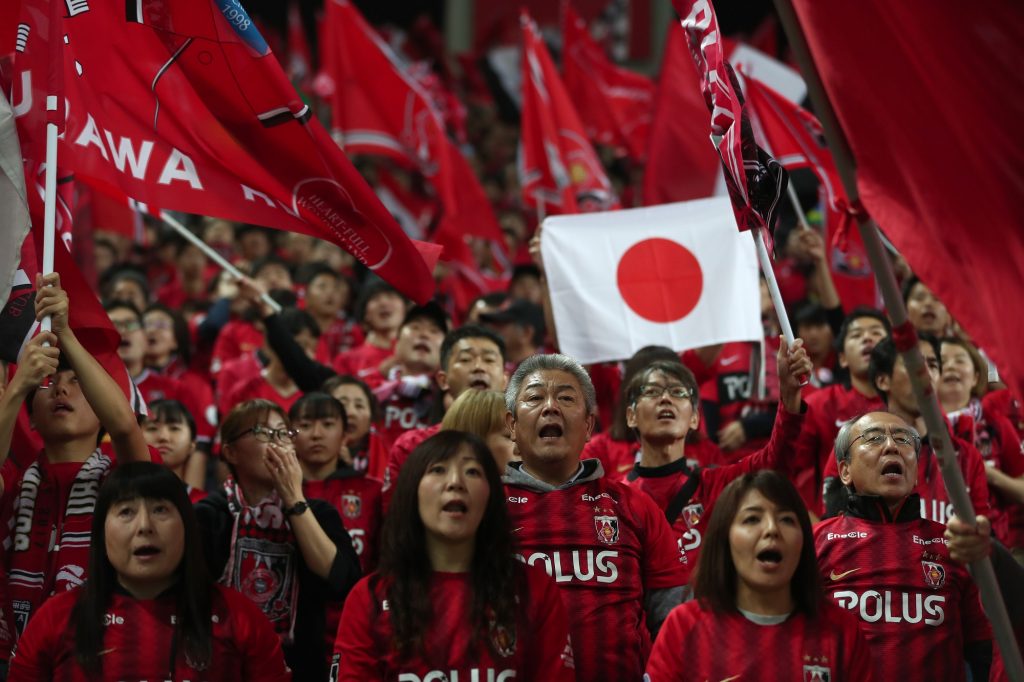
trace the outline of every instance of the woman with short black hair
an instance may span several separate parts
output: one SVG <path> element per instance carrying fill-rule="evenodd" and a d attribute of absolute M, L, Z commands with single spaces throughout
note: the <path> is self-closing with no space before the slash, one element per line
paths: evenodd
<path fill-rule="evenodd" d="M 542 571 L 517 561 L 500 476 L 486 444 L 476 436 L 458 431 L 442 431 L 417 446 L 401 469 L 385 523 L 378 571 L 358 583 L 347 600 L 334 647 L 338 680 L 434 679 L 439 672 L 446 679 L 512 679 L 559 681 L 575 680 L 566 619 L 558 589 Z"/>
<path fill-rule="evenodd" d="M 717 679 L 756 679 L 768 682 L 795 680 L 866 681 L 873 680 L 868 647 L 853 616 L 824 598 L 819 575 L 809 514 L 792 482 L 775 471 L 765 470 L 745 474 L 727 485 L 717 500 L 708 525 L 694 583 L 695 600 L 675 608 L 663 624 L 647 664 L 645 680 L 652 682 Z"/>
<path fill-rule="evenodd" d="M 8 679 L 14 681 L 50 681 L 192 679 L 275 682 L 291 680 L 277 636 L 257 607 L 233 590 L 217 586 L 210 577 L 203 558 L 196 519 L 183 484 L 169 469 L 149 462 L 125 463 L 112 472 L 99 491 L 93 522 L 88 579 L 81 588 L 56 595 L 43 605 L 19 640 Z"/>

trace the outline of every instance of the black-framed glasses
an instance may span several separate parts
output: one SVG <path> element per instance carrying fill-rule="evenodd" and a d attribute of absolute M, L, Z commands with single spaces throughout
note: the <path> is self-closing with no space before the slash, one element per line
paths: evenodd
<path fill-rule="evenodd" d="M 672 399 L 681 400 L 691 398 L 692 392 L 688 387 L 680 385 L 665 386 L 657 383 L 646 383 L 640 388 L 639 397 L 645 399 L 651 400 L 660 399 L 666 392 Z"/>
<path fill-rule="evenodd" d="M 888 438 L 891 438 L 898 447 L 912 447 L 915 451 L 919 448 L 921 440 L 918 434 L 910 430 L 902 428 L 894 428 L 887 430 L 880 428 L 869 428 L 851 441 L 851 446 L 858 440 L 863 439 L 864 443 L 873 446 L 883 445 Z"/>
<path fill-rule="evenodd" d="M 120 333 L 128 333 L 138 331 L 143 328 L 142 324 L 137 320 L 111 320 L 112 326 Z"/>
<path fill-rule="evenodd" d="M 272 429 L 264 425 L 258 424 L 257 425 L 244 431 L 233 438 L 228 443 L 232 443 L 251 433 L 256 440 L 264 443 L 268 443 L 274 440 L 279 442 L 290 443 L 298 433 L 296 429 L 284 428 Z"/>

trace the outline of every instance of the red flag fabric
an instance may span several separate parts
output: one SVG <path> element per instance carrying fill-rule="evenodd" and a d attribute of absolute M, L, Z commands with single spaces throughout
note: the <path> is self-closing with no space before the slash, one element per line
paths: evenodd
<path fill-rule="evenodd" d="M 795 0 L 794 4 L 816 64 L 856 161 L 858 186 L 864 206 L 914 269 L 979 345 L 990 355 L 1017 396 L 1024 396 L 1024 355 L 1020 351 L 1020 339 L 1024 337 L 1024 319 L 1006 293 L 1024 291 L 1024 244 L 1020 206 L 1024 200 L 1024 141 L 1019 129 L 1024 114 L 1024 17 L 1017 3 L 989 3 L 979 12 L 948 0 L 909 0 L 897 3 L 874 0 L 852 3 L 821 3 L 810 0 Z"/>
<path fill-rule="evenodd" d="M 566 4 L 563 20 L 563 45 L 562 62 L 565 87 L 581 118 L 588 136 L 592 141 L 615 148 L 617 154 L 639 161 L 646 157 L 655 87 L 648 77 L 614 65 L 590 34 L 585 23 L 570 6 Z"/>
<path fill-rule="evenodd" d="M 721 172 L 721 162 L 707 138 L 707 108 L 701 93 L 700 80 L 691 57 L 683 28 L 679 23 L 674 22 L 668 32 L 655 99 L 647 159 L 643 181 L 643 204 L 652 205 L 692 200 L 711 196 Z"/>
<path fill-rule="evenodd" d="M 522 17 L 523 54 L 522 59 L 522 90 L 520 174 L 524 203 L 532 207 L 542 206 L 545 214 L 563 214 L 616 208 L 618 203 L 606 174 L 589 140 L 571 99 L 533 21 L 524 13 Z"/>
<path fill-rule="evenodd" d="M 751 114 L 755 134 L 762 138 L 769 153 L 788 170 L 807 168 L 814 172 L 820 184 L 825 217 L 827 255 L 835 286 L 845 309 L 850 310 L 858 306 L 876 306 L 875 283 L 858 230 L 847 209 L 847 202 L 831 152 L 827 147 L 820 123 L 811 113 L 791 101 L 759 80 L 743 73 L 747 98 L 746 103 Z"/>
<path fill-rule="evenodd" d="M 713 8 L 709 0 L 674 0 L 675 8 L 681 17 L 692 57 L 700 78 L 706 104 L 711 113 L 711 137 L 722 161 L 726 183 L 734 208 L 739 229 L 766 228 L 769 232 L 773 229 L 780 198 L 786 187 L 787 177 L 783 168 L 756 145 L 743 106 L 742 93 L 731 66 L 725 58 L 725 47 Z"/>
<path fill-rule="evenodd" d="M 442 117 L 419 82 L 408 73 L 396 54 L 384 43 L 348 0 L 330 0 L 326 5 L 321 63 L 333 84 L 331 97 L 333 128 L 347 152 L 383 155 L 415 167 L 435 186 L 444 209 L 438 233 L 446 238 L 462 239 L 469 234 L 499 241 L 503 238 L 500 227 L 484 192 L 470 165 L 447 136 Z"/>
<path fill-rule="evenodd" d="M 70 2 L 62 26 L 68 118 L 63 157 L 78 176 L 88 176 L 149 204 L 310 234 L 337 243 L 405 294 L 421 302 L 433 296 L 432 276 L 416 249 L 296 93 L 264 41 L 239 3 L 214 3 L 210 0 L 183 0 L 169 5 L 161 0 L 140 0 L 130 3 Z M 41 115 L 45 101 L 47 0 L 25 0 L 21 19 L 28 36 L 15 61 L 15 108 L 24 118 L 26 156 L 41 162 Z"/>

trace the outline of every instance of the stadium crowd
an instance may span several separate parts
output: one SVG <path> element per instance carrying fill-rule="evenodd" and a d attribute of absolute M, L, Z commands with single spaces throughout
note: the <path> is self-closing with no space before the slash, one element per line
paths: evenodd
<path fill-rule="evenodd" d="M 17 363 L 0 367 L 0 528 L 4 529 L 0 587 L 0 654 L 8 680 L 379 680 L 471 682 L 519 680 L 1001 680 L 1003 667 L 966 562 L 991 554 L 1018 635 L 1024 631 L 1020 561 L 1024 559 L 1024 411 L 930 288 L 893 255 L 906 303 L 978 520 L 957 521 L 886 313 L 840 298 L 821 229 L 797 227 L 788 213 L 776 235 L 777 271 L 797 340 L 787 345 L 768 296 L 761 296 L 765 340 L 694 348 L 644 347 L 628 358 L 586 367 L 559 352 L 535 214 L 523 207 L 515 165 L 518 130 L 498 117 L 493 102 L 472 102 L 465 122 L 466 146 L 501 224 L 510 261 L 507 276 L 486 242 L 470 240 L 480 286 L 471 287 L 455 267 L 437 265 L 435 299 L 417 306 L 338 247 L 305 235 L 192 215 L 188 228 L 245 274 L 241 280 L 219 270 L 200 249 L 148 217 L 141 241 L 95 227 L 87 271 L 121 340 L 118 353 L 147 407 L 139 410 L 75 335 L 58 273 L 38 279 L 34 313 L 53 325 L 27 342 Z M 391 161 L 362 156 L 356 164 L 373 188 L 399 188 L 422 199 L 421 229 L 437 219 L 422 177 Z M 623 205 L 632 205 L 632 169 L 606 147 L 599 151 Z"/>

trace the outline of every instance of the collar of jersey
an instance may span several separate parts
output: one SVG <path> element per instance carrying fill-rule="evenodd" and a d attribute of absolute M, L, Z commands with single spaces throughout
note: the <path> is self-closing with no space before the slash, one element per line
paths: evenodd
<path fill-rule="evenodd" d="M 919 495 L 915 493 L 909 495 L 898 509 L 894 518 L 885 503 L 880 496 L 856 493 L 851 493 L 847 501 L 846 516 L 863 519 L 869 521 L 887 523 L 897 523 L 915 520 L 920 518 L 920 512 Z"/>
<path fill-rule="evenodd" d="M 690 471 L 686 457 L 684 456 L 677 460 L 663 465 L 651 467 L 646 467 L 637 462 L 634 467 L 627 477 L 630 481 L 640 477 L 647 478 L 657 478 L 664 477 L 681 472 L 685 473 Z"/>

